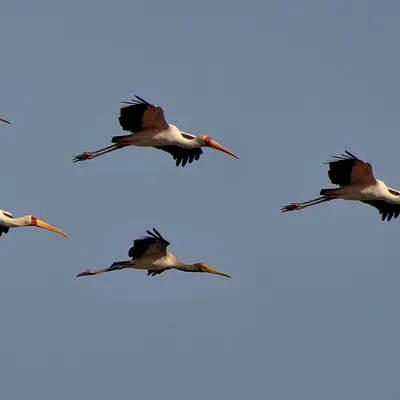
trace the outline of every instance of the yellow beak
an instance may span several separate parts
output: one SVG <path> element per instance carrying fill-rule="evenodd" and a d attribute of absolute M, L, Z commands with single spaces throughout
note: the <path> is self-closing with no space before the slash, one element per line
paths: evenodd
<path fill-rule="evenodd" d="M 208 144 L 209 144 L 209 146 L 217 150 L 228 154 L 238 159 L 240 159 L 237 155 L 223 147 L 222 145 L 218 144 L 215 140 L 211 140 Z"/>
<path fill-rule="evenodd" d="M 0 116 L 0 121 L 2 121 L 6 123 L 11 124 L 9 121 L 1 117 Z"/>
<path fill-rule="evenodd" d="M 36 224 L 36 226 L 42 228 L 56 233 L 68 238 L 68 235 L 62 231 L 43 221 L 39 219 L 37 219 Z"/>
<path fill-rule="evenodd" d="M 220 275 L 226 277 L 230 278 L 232 277 L 215 269 L 208 265 L 203 265 L 204 271 L 205 272 L 212 274 Z"/>

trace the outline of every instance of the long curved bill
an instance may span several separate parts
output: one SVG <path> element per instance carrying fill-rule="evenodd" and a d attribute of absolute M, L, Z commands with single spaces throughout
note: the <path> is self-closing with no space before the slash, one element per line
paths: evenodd
<path fill-rule="evenodd" d="M 208 265 L 204 265 L 205 272 L 212 274 L 220 275 L 226 277 L 230 278 L 232 277 L 215 269 Z"/>
<path fill-rule="evenodd" d="M 37 219 L 36 224 L 36 226 L 56 233 L 68 238 L 68 235 L 62 231 L 43 221 L 39 219 Z"/>
<path fill-rule="evenodd" d="M 9 121 L 1 117 L 0 116 L 0 121 L 2 121 L 6 123 L 11 124 Z"/>
<path fill-rule="evenodd" d="M 240 159 L 236 154 L 228 150 L 214 140 L 213 139 L 209 141 L 209 146 L 212 147 L 212 148 L 230 155 L 238 159 Z"/>

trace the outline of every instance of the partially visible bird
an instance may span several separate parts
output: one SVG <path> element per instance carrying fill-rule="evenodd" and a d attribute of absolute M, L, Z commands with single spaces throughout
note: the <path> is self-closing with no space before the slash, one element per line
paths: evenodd
<path fill-rule="evenodd" d="M 104 269 L 94 270 L 87 270 L 78 274 L 77 277 L 84 276 L 90 276 L 123 269 L 133 269 L 148 270 L 147 275 L 154 276 L 167 270 L 174 269 L 186 272 L 201 272 L 219 275 L 231 278 L 230 276 L 217 270 L 206 264 L 201 263 L 187 264 L 180 261 L 172 254 L 167 252 L 167 248 L 170 244 L 157 230 L 153 228 L 154 233 L 148 230 L 146 231 L 149 236 L 143 236 L 135 240 L 133 247 L 131 247 L 128 254 L 131 260 L 114 262 L 110 267 Z"/>
<path fill-rule="evenodd" d="M 2 121 L 6 123 L 10 124 L 12 123 L 2 117 L 0 117 L 0 121 Z"/>
<path fill-rule="evenodd" d="M 293 203 L 283 207 L 280 211 L 284 212 L 298 210 L 321 203 L 336 199 L 359 201 L 377 208 L 381 216 L 383 222 L 386 218 L 389 222 L 393 217 L 396 218 L 400 215 L 400 191 L 387 187 L 385 183 L 375 178 L 372 170 L 372 166 L 369 162 L 361 160 L 346 150 L 341 156 L 331 156 L 337 160 L 328 161 L 329 167 L 328 175 L 331 182 L 340 188 L 321 189 L 320 193 L 321 197 L 306 202 L 298 203 Z"/>
<path fill-rule="evenodd" d="M 111 141 L 113 145 L 91 152 L 85 152 L 73 158 L 73 162 L 77 162 L 92 159 L 105 154 L 127 146 L 152 147 L 168 152 L 176 161 L 176 166 L 182 165 L 183 168 L 187 162 L 191 163 L 195 160 L 198 160 L 203 152 L 201 147 L 210 147 L 228 154 L 238 159 L 239 157 L 219 144 L 209 136 L 202 135 L 197 137 L 187 133 L 182 132 L 175 126 L 168 123 L 164 115 L 164 109 L 159 106 L 151 104 L 138 96 L 135 96 L 137 100 L 131 99 L 131 102 L 121 102 L 129 105 L 120 109 L 120 113 L 119 122 L 123 130 L 131 132 L 129 135 L 114 136 Z"/>
<path fill-rule="evenodd" d="M 9 211 L 0 210 L 0 237 L 3 233 L 6 234 L 9 232 L 9 228 L 24 227 L 30 226 L 34 226 L 54 232 L 68 238 L 68 235 L 62 231 L 56 228 L 40 219 L 36 217 L 31 215 L 27 215 L 19 218 L 13 218 L 13 215 Z"/>

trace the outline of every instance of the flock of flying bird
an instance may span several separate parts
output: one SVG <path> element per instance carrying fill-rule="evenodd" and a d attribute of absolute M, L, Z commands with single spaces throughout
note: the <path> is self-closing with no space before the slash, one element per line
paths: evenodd
<path fill-rule="evenodd" d="M 124 131 L 131 132 L 126 135 L 112 137 L 110 146 L 95 151 L 82 153 L 72 158 L 74 163 L 92 159 L 128 146 L 151 147 L 162 150 L 170 154 L 176 162 L 176 166 L 189 164 L 198 160 L 203 153 L 202 147 L 209 147 L 218 150 L 238 159 L 237 155 L 227 149 L 208 136 L 195 136 L 181 131 L 166 120 L 163 108 L 152 104 L 137 96 L 129 102 L 122 102 L 128 105 L 120 109 L 119 123 Z M 400 215 L 400 191 L 387 187 L 385 183 L 375 178 L 370 163 L 359 159 L 346 150 L 341 156 L 333 156 L 334 160 L 329 161 L 328 178 L 337 188 L 322 189 L 318 198 L 305 202 L 290 204 L 281 208 L 282 212 L 294 211 L 336 199 L 360 201 L 376 208 L 381 215 L 382 220 L 396 218 Z M 128 253 L 130 260 L 114 262 L 109 268 L 81 272 L 76 276 L 90 276 L 127 268 L 147 270 L 147 275 L 154 276 L 168 270 L 173 269 L 189 272 L 203 272 L 230 277 L 207 264 L 201 263 L 187 264 L 180 261 L 172 254 L 166 250 L 170 244 L 154 227 L 152 231 L 146 230 L 147 236 L 143 236 L 135 240 Z M 9 228 L 29 226 L 35 226 L 52 231 L 68 238 L 67 234 L 34 216 L 29 215 L 18 218 L 13 218 L 12 214 L 0 209 L 0 235 L 8 233 Z M 0 121 L 10 124 L 8 120 L 0 117 Z"/>

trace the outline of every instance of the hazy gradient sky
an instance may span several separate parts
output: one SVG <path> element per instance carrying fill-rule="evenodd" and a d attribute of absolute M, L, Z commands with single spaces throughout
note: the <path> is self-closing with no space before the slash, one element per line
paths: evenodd
<path fill-rule="evenodd" d="M 1 256 L 0 394 L 2 399 L 61 400 L 79 399 L 272 400 L 399 400 L 400 272 L 399 256 L 400 221 L 382 222 L 377 210 L 366 205 L 338 201 L 296 213 L 280 214 L 281 205 L 313 198 L 321 188 L 330 187 L 323 162 L 346 149 L 373 163 L 376 175 L 392 187 L 400 187 L 399 131 L 400 9 L 399 1 L 209 1 L 93 1 L 2 1 L 0 19 L 1 55 L 0 114 L 11 120 L 13 125 L 0 124 L 2 185 L 0 207 L 18 216 L 31 213 L 68 232 L 70 239 L 33 228 L 15 230 L 0 238 Z M 170 155 L 153 149 L 125 149 L 86 163 L 72 164 L 73 155 L 108 145 L 111 136 L 121 134 L 118 119 L 120 103 L 136 94 L 165 108 L 167 118 L 186 132 L 209 135 L 241 157 L 240 161 L 207 148 L 199 162 L 177 169 Z M 169 249 L 185 262 L 205 262 L 233 276 L 231 280 L 211 275 L 170 272 L 151 278 L 141 271 L 122 271 L 91 278 L 75 278 L 76 273 L 87 268 L 101 268 L 126 257 L 133 240 L 154 226 L 172 243 Z"/>

